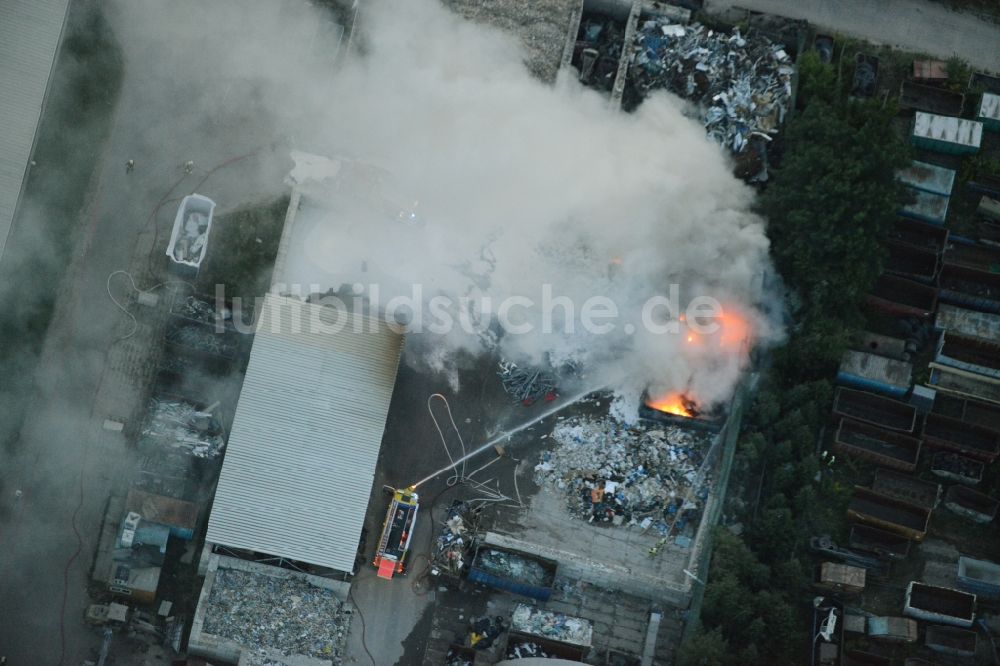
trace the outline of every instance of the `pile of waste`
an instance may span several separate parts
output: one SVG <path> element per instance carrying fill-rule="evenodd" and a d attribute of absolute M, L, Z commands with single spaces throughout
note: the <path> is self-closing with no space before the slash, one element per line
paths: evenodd
<path fill-rule="evenodd" d="M 470 620 L 471 630 L 469 638 L 470 646 L 477 650 L 482 650 L 490 648 L 501 634 L 507 630 L 507 624 L 502 616 L 484 616 Z"/>
<path fill-rule="evenodd" d="M 469 532 L 472 527 L 467 521 L 471 518 L 474 522 L 476 516 L 469 516 L 468 505 L 463 502 L 458 502 L 449 509 L 448 516 L 444 526 L 435 541 L 434 550 L 432 554 L 432 573 L 436 575 L 445 574 L 453 576 L 460 576 L 465 565 L 465 558 L 471 544 Z"/>
<path fill-rule="evenodd" d="M 531 641 L 520 641 L 509 646 L 507 650 L 506 659 L 510 660 L 514 659 L 531 658 L 556 658 L 556 655 L 547 653 L 540 645 Z"/>
<path fill-rule="evenodd" d="M 648 427 L 641 425 L 626 426 L 606 416 L 602 417 L 574 417 L 561 420 L 550 435 L 558 446 L 543 452 L 541 462 L 535 466 L 536 483 L 567 493 L 570 511 L 584 519 L 621 524 L 639 524 L 645 529 L 658 522 L 657 530 L 663 531 L 663 520 L 673 523 L 678 512 L 686 513 L 698 510 L 697 502 L 682 502 L 694 484 L 700 484 L 695 493 L 697 500 L 707 497 L 708 478 L 697 478 L 709 443 L 709 436 L 671 426 Z"/>
<path fill-rule="evenodd" d="M 139 439 L 139 445 L 174 449 L 185 454 L 205 458 L 214 458 L 220 455 L 225 445 L 222 427 L 215 415 L 210 411 L 202 411 L 196 404 L 183 400 L 164 397 L 155 397 L 150 400 L 147 418 Z"/>
<path fill-rule="evenodd" d="M 553 581 L 553 575 L 539 562 L 532 559 L 527 559 L 515 553 L 487 548 L 481 548 L 478 552 L 476 567 L 492 575 L 506 579 L 515 580 L 524 585 L 540 587 L 549 587 Z"/>
<path fill-rule="evenodd" d="M 547 401 L 553 400 L 556 396 L 556 383 L 554 378 L 550 375 L 541 371 L 523 368 L 510 361 L 500 361 L 498 372 L 506 392 L 519 402 L 525 405 L 530 405 L 541 398 Z"/>
<path fill-rule="evenodd" d="M 285 655 L 300 655 L 331 660 L 336 664 L 341 663 L 351 615 L 332 592 L 295 577 L 281 578 L 228 569 L 218 569 L 209 598 L 203 628 L 206 633 L 230 639 L 252 650 L 274 649 Z"/>
<path fill-rule="evenodd" d="M 584 646 L 591 646 L 593 629 L 591 623 L 587 620 L 566 615 L 552 611 L 535 608 L 526 604 L 518 604 L 512 613 L 511 626 L 512 630 L 544 637 L 554 640 Z"/>
<path fill-rule="evenodd" d="M 446 656 L 445 666 L 473 666 L 473 660 L 462 655 L 459 651 L 454 648 L 450 648 Z"/>
<path fill-rule="evenodd" d="M 216 325 L 219 320 L 223 319 L 229 315 L 228 311 L 218 312 L 212 303 L 192 295 L 185 296 L 187 297 L 177 299 L 171 307 L 171 314 L 188 319 L 210 325 Z"/>
<path fill-rule="evenodd" d="M 200 262 L 204 247 L 207 242 L 210 218 L 206 213 L 195 211 L 186 211 L 182 225 L 173 248 L 173 257 L 178 261 L 196 264 Z"/>
<path fill-rule="evenodd" d="M 757 34 L 742 36 L 738 29 L 729 34 L 712 30 L 700 24 L 683 25 L 671 24 L 665 19 L 646 20 L 636 34 L 632 65 L 629 70 L 629 84 L 641 99 L 654 89 L 664 88 L 699 105 L 701 118 L 710 137 L 735 153 L 741 153 L 755 136 L 769 143 L 783 121 L 791 94 L 791 83 L 794 67 L 783 46 Z"/>
<path fill-rule="evenodd" d="M 193 350 L 227 358 L 234 358 L 239 350 L 239 339 L 230 333 L 221 333 L 212 328 L 199 324 L 180 323 L 169 327 L 166 334 L 166 340 L 170 343 Z"/>

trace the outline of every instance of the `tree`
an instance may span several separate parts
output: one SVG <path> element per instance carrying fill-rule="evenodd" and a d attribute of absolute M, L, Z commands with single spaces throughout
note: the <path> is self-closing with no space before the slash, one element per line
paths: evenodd
<path fill-rule="evenodd" d="M 717 666 L 730 662 L 728 643 L 723 637 L 720 629 L 717 627 L 708 631 L 700 631 L 693 637 L 683 644 L 677 655 L 677 662 L 679 666 Z"/>

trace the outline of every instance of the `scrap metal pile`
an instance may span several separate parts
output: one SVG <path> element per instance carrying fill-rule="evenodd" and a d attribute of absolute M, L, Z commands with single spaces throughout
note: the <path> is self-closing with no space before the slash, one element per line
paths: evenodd
<path fill-rule="evenodd" d="M 536 482 L 567 494 L 570 511 L 584 519 L 621 524 L 639 524 L 645 529 L 654 524 L 662 533 L 678 511 L 684 513 L 698 510 L 698 502 L 681 502 L 694 484 L 699 484 L 694 493 L 698 501 L 707 497 L 709 479 L 697 477 L 709 443 L 709 436 L 675 427 L 625 426 L 611 417 L 574 417 L 560 420 L 550 437 L 559 445 L 542 453 L 542 460 L 535 468 Z"/>
<path fill-rule="evenodd" d="M 188 211 L 184 218 L 177 241 L 174 246 L 173 255 L 176 260 L 196 263 L 200 261 L 204 246 L 207 242 L 210 218 L 204 213 L 196 211 Z"/>
<path fill-rule="evenodd" d="M 556 655 L 547 653 L 539 644 L 531 641 L 520 641 L 509 646 L 505 658 L 509 660 L 527 658 L 536 658 L 543 659 L 556 657 Z"/>
<path fill-rule="evenodd" d="M 183 298 L 179 298 L 170 309 L 172 314 L 205 324 L 214 325 L 228 313 L 218 313 L 212 303 L 192 295 Z"/>
<path fill-rule="evenodd" d="M 437 537 L 432 555 L 432 574 L 437 575 L 444 574 L 459 577 L 466 563 L 465 559 L 471 544 L 470 531 L 474 530 L 476 515 L 471 515 L 467 504 L 463 502 L 458 502 L 449 509 L 448 517 L 443 528 Z"/>
<path fill-rule="evenodd" d="M 221 424 L 211 411 L 203 411 L 195 404 L 185 400 L 162 397 L 155 397 L 150 400 L 146 421 L 139 439 L 139 446 L 163 447 L 176 450 L 189 455 L 205 458 L 215 458 L 221 453 L 225 445 Z"/>
<path fill-rule="evenodd" d="M 169 327 L 166 334 L 166 340 L 170 343 L 194 350 L 228 358 L 234 358 L 239 350 L 239 340 L 232 334 L 220 333 L 211 328 L 198 324 L 181 323 Z"/>
<path fill-rule="evenodd" d="M 578 69 L 581 82 L 599 90 L 610 91 L 613 87 L 618 68 L 618 63 L 624 41 L 624 26 L 610 17 L 597 14 L 583 16 L 572 56 L 572 64 Z"/>
<path fill-rule="evenodd" d="M 278 578 L 229 569 L 219 569 L 209 597 L 203 628 L 206 633 L 230 639 L 252 650 L 276 650 L 287 656 L 297 655 L 321 658 L 341 663 L 351 615 L 331 591 L 314 586 L 299 578 Z"/>
<path fill-rule="evenodd" d="M 550 401 L 556 397 L 556 386 L 555 379 L 550 375 L 541 371 L 523 368 L 510 361 L 500 361 L 498 373 L 502 381 L 505 391 L 517 401 L 529 406 L 539 399 Z"/>
<path fill-rule="evenodd" d="M 446 656 L 445 666 L 473 666 L 473 660 L 463 656 L 454 648 L 450 648 Z"/>
<path fill-rule="evenodd" d="M 549 610 L 543 610 L 524 604 L 519 604 L 513 611 L 511 619 L 511 630 L 531 634 L 566 643 L 587 646 L 591 644 L 593 629 L 591 623 L 585 620 Z"/>
<path fill-rule="evenodd" d="M 483 548 L 479 551 L 475 566 L 480 569 L 494 576 L 511 580 L 515 580 L 524 585 L 539 587 L 547 587 L 553 583 L 552 574 L 543 567 L 541 563 L 535 560 L 525 558 L 515 553 L 487 548 Z"/>
<path fill-rule="evenodd" d="M 755 136 L 769 143 L 783 121 L 791 94 L 792 63 L 783 46 L 756 34 L 742 36 L 738 29 L 729 34 L 718 32 L 699 24 L 682 25 L 670 24 L 664 19 L 646 20 L 637 32 L 628 81 L 641 99 L 654 89 L 664 88 L 697 104 L 701 110 L 701 119 L 711 137 L 735 153 L 741 153 Z"/>

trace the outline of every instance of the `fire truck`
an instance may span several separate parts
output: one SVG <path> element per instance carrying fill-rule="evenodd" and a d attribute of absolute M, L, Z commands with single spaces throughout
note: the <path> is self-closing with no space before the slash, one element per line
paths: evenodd
<path fill-rule="evenodd" d="M 395 574 L 405 574 L 405 563 L 413 532 L 418 508 L 418 496 L 412 488 L 394 490 L 383 524 L 380 540 L 373 562 L 379 578 L 392 579 Z"/>

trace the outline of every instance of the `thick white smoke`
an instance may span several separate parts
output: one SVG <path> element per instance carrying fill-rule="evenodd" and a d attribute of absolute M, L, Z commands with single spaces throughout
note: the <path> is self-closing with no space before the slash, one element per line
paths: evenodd
<path fill-rule="evenodd" d="M 576 315 L 574 330 L 542 331 L 542 308 L 514 308 L 510 319 L 534 325 L 532 334 L 498 336 L 501 354 L 525 362 L 576 360 L 594 385 L 607 381 L 622 389 L 687 390 L 705 404 L 728 397 L 746 352 L 739 340 L 688 339 L 688 334 L 655 334 L 642 327 L 642 306 L 678 283 L 682 306 L 695 295 L 715 298 L 747 324 L 757 342 L 775 338 L 777 329 L 758 308 L 760 279 L 770 263 L 763 221 L 750 212 L 754 192 L 732 177 L 728 155 L 706 138 L 702 126 L 682 115 L 683 103 L 667 94 L 653 95 L 632 115 L 610 108 L 607 98 L 567 79 L 550 86 L 530 76 L 515 38 L 460 19 L 432 0 L 364 2 L 359 20 L 364 55 L 348 61 L 333 76 L 316 56 L 329 36 L 317 31 L 314 12 L 277 11 L 267 2 L 202 7 L 187 26 L 172 26 L 167 37 L 151 37 L 209 80 L 253 81 L 253 108 L 265 108 L 273 120 L 275 134 L 293 138 L 295 146 L 318 154 L 345 155 L 385 171 L 376 197 L 365 191 L 343 192 L 301 214 L 313 218 L 306 245 L 288 255 L 289 273 L 306 282 L 384 282 L 382 301 L 419 283 L 424 296 L 489 296 L 494 307 L 512 296 L 525 296 L 540 304 L 545 284 L 553 297 L 568 296 Z M 420 333 L 406 343 L 416 360 L 447 368 L 457 350 L 482 351 L 484 337 L 468 334 L 456 325 L 449 334 Z M 611 333 L 589 333 L 579 323 L 581 308 L 592 296 L 607 296 L 619 310 Z M 418 221 L 408 224 L 395 218 L 395 212 L 414 210 Z"/>

